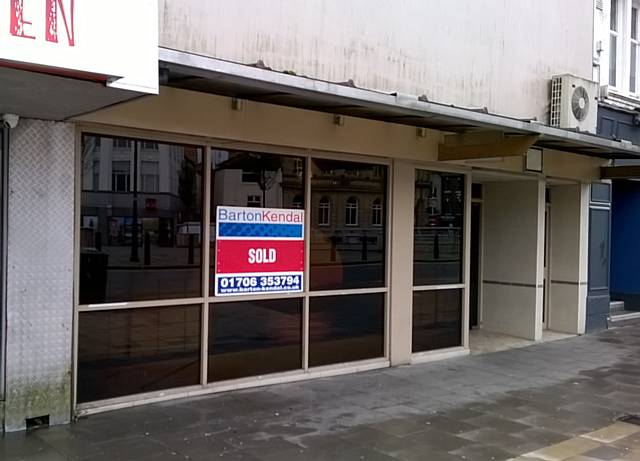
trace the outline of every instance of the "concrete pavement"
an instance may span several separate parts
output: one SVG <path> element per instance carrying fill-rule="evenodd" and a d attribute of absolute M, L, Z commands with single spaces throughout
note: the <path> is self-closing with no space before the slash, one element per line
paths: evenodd
<path fill-rule="evenodd" d="M 357 374 L 174 401 L 91 416 L 72 425 L 7 435 L 0 442 L 0 459 L 5 461 L 26 460 L 185 460 L 240 459 L 249 461 L 294 460 L 482 460 L 493 461 L 513 459 L 557 461 L 640 460 L 640 426 L 617 421 L 620 416 L 640 413 L 640 328 L 629 327 L 513 350 Z"/>

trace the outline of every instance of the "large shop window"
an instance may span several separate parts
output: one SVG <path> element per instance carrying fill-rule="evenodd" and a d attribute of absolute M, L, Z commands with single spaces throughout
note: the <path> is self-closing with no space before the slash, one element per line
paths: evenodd
<path fill-rule="evenodd" d="M 85 312 L 79 314 L 77 397 L 79 403 L 171 388 L 200 384 L 201 308 L 197 306 L 161 307 Z"/>
<path fill-rule="evenodd" d="M 386 277 L 386 234 L 387 170 L 386 166 L 234 149 L 210 148 L 206 167 L 202 147 L 106 136 L 84 135 L 82 141 L 80 260 L 80 297 L 78 335 L 77 401 L 81 403 L 275 373 L 302 371 L 312 367 L 385 357 Z M 304 242 L 297 236 L 305 265 L 302 291 L 250 293 L 216 291 L 214 285 L 216 264 L 224 266 L 224 238 L 216 240 L 217 211 L 219 206 L 306 210 Z M 263 236 L 267 225 L 238 221 L 236 240 L 250 241 L 256 251 L 274 236 Z M 248 257 L 249 252 L 235 248 L 230 259 Z M 202 286 L 208 268 L 209 280 Z M 208 261 L 202 262 L 208 248 Z"/>
<path fill-rule="evenodd" d="M 458 286 L 463 282 L 464 196 L 464 175 L 421 170 L 416 170 L 414 218 L 414 259 L 413 263 L 414 283 L 412 333 L 412 349 L 413 353 L 458 346 L 462 345 L 462 289 Z"/>
<path fill-rule="evenodd" d="M 197 147 L 163 143 L 150 143 L 121 138 L 85 135 L 82 139 L 80 262 L 80 304 L 88 304 L 197 297 L 202 295 L 201 283 L 202 188 L 202 149 Z"/>
<path fill-rule="evenodd" d="M 386 167 L 377 165 L 321 159 L 313 159 L 312 164 L 311 192 L 312 214 L 311 225 L 310 290 L 329 290 L 379 287 L 385 286 L 385 252 L 386 248 L 385 229 L 386 218 L 384 214 L 386 194 Z M 369 212 L 376 209 L 374 218 Z"/>

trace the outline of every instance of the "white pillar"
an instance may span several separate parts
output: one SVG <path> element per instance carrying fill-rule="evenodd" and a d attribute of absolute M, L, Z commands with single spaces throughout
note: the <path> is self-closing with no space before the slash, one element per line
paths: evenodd
<path fill-rule="evenodd" d="M 550 274 L 549 312 L 548 329 L 573 334 L 581 334 L 585 332 L 587 276 L 588 234 L 589 188 L 587 184 L 553 186 L 551 190 Z"/>
<path fill-rule="evenodd" d="M 485 184 L 483 194 L 484 217 L 483 238 L 484 251 L 483 270 L 483 288 L 482 327 L 488 330 L 533 340 L 539 340 L 542 334 L 545 194 L 545 183 L 542 179 L 491 183 Z"/>
<path fill-rule="evenodd" d="M 395 161 L 393 167 L 392 190 L 391 237 L 390 241 L 391 251 L 390 310 L 389 327 L 390 341 L 390 359 L 392 366 L 411 363 L 412 341 L 413 265 L 413 233 L 415 173 L 413 165 L 399 161 Z"/>

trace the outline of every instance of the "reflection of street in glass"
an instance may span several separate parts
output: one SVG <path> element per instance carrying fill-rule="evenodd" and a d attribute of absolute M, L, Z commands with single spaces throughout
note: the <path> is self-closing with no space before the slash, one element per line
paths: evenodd
<path fill-rule="evenodd" d="M 168 307 L 90 312 L 80 313 L 78 361 L 81 372 L 78 378 L 78 398 L 81 402 L 199 383 L 199 369 L 201 324 L 199 306 Z"/>

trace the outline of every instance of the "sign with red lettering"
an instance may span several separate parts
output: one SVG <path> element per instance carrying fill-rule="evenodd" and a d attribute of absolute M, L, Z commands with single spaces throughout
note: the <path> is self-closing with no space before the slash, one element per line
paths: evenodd
<path fill-rule="evenodd" d="M 158 0 L 0 0 L 0 65 L 50 73 L 104 80 L 108 86 L 150 93 L 158 93 Z"/>
<path fill-rule="evenodd" d="M 218 206 L 216 212 L 216 259 L 214 279 L 215 296 L 266 293 L 303 292 L 303 280 L 305 259 L 304 230 L 304 211 L 296 209 L 251 208 Z"/>

